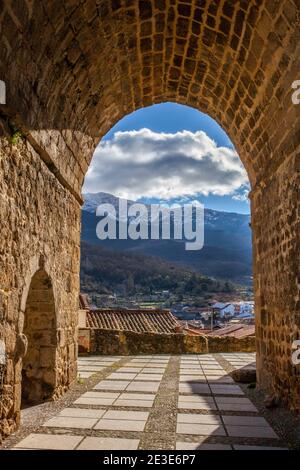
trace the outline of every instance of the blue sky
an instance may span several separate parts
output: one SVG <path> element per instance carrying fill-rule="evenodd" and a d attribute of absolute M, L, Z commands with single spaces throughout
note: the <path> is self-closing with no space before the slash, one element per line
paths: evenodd
<path fill-rule="evenodd" d="M 185 202 L 196 199 L 200 201 L 208 208 L 224 211 L 250 213 L 247 193 L 249 189 L 247 176 L 243 167 L 228 136 L 216 122 L 207 115 L 189 107 L 170 103 L 165 103 L 141 109 L 125 117 L 114 126 L 101 141 L 95 152 L 92 162 L 86 177 L 83 192 L 109 192 L 117 196 L 148 202 Z"/>
<path fill-rule="evenodd" d="M 201 130 L 205 131 L 212 139 L 216 141 L 219 146 L 227 146 L 232 148 L 233 145 L 227 135 L 219 125 L 211 118 L 207 115 L 187 106 L 170 103 L 164 103 L 143 108 L 126 116 L 120 121 L 106 134 L 105 139 L 111 139 L 114 133 L 118 131 L 138 130 L 144 128 L 148 128 L 156 132 L 176 133 L 177 131 L 188 130 L 194 132 Z"/>

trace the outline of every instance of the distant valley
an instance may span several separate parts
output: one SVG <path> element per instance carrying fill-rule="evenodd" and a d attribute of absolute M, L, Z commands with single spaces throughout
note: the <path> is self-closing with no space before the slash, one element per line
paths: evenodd
<path fill-rule="evenodd" d="M 84 242 L 102 247 L 111 251 L 122 252 L 143 256 L 152 256 L 163 259 L 177 265 L 204 275 L 219 279 L 227 280 L 241 284 L 250 285 L 252 280 L 252 263 L 251 230 L 249 226 L 250 216 L 241 214 L 222 212 L 209 209 L 205 209 L 205 240 L 203 249 L 198 251 L 186 251 L 184 241 L 178 240 L 103 240 L 99 240 L 96 235 L 96 226 L 99 220 L 95 213 L 98 205 L 102 203 L 109 203 L 115 206 L 117 212 L 119 201 L 117 197 L 106 193 L 84 194 L 85 201 L 82 212 L 82 228 L 81 237 Z M 129 205 L 134 202 L 129 200 Z"/>

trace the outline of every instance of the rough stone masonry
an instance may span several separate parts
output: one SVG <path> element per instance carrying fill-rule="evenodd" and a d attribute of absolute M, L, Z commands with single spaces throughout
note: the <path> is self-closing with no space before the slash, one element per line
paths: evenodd
<path fill-rule="evenodd" d="M 250 178 L 253 240 L 259 386 L 272 394 L 276 393 L 287 406 L 300 411 L 299 367 L 291 362 L 292 342 L 300 338 L 299 203 L 300 107 L 292 103 L 292 83 L 300 77 L 300 0 L 82 0 L 51 1 L 23 0 L 2 0 L 0 15 L 0 79 L 6 84 L 6 104 L 0 105 L 0 204 L 1 226 L 0 249 L 0 340 L 5 342 L 6 367 L 1 393 L 1 434 L 8 435 L 19 422 L 22 376 L 34 383 L 34 398 L 54 398 L 66 390 L 76 376 L 76 333 L 79 281 L 79 246 L 81 186 L 94 149 L 100 138 L 121 118 L 140 107 L 166 101 L 190 105 L 206 113 L 219 122 L 234 143 Z M 22 338 L 23 332 L 29 339 L 27 349 Z"/>

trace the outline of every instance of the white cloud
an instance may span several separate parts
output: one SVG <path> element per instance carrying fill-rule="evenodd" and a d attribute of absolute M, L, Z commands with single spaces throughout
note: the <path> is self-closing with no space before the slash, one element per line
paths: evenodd
<path fill-rule="evenodd" d="M 232 199 L 239 201 L 245 202 L 247 201 L 248 203 L 249 199 L 250 184 L 246 184 L 242 186 L 232 195 Z"/>
<path fill-rule="evenodd" d="M 91 165 L 86 175 L 83 192 L 108 192 L 120 197 L 131 199 L 136 199 L 140 197 L 152 197 L 166 199 L 203 194 L 227 195 L 232 194 L 248 181 L 246 172 L 235 150 L 225 147 L 218 147 L 214 141 L 203 131 L 193 133 L 189 131 L 183 131 L 172 134 L 154 132 L 148 129 L 142 129 L 137 131 L 116 132 L 111 140 L 102 141 L 96 149 Z"/>

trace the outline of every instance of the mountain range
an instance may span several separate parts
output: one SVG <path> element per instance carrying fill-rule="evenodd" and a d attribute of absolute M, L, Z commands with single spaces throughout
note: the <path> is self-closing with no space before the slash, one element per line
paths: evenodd
<path fill-rule="evenodd" d="M 247 285 L 251 284 L 252 278 L 252 251 L 250 221 L 250 215 L 218 211 L 210 209 L 204 209 L 204 247 L 198 251 L 185 251 L 185 240 L 172 239 L 168 240 L 133 240 L 129 239 L 123 240 L 99 240 L 96 234 L 96 226 L 100 219 L 96 214 L 96 210 L 99 205 L 104 203 L 113 205 L 115 209 L 118 223 L 118 216 L 119 198 L 107 193 L 100 192 L 95 194 L 89 193 L 84 194 L 84 204 L 82 210 L 82 229 L 81 233 L 82 241 L 90 244 L 97 245 L 114 252 L 123 252 L 160 258 L 187 269 L 212 277 Z M 129 207 L 136 201 L 127 201 Z"/>

